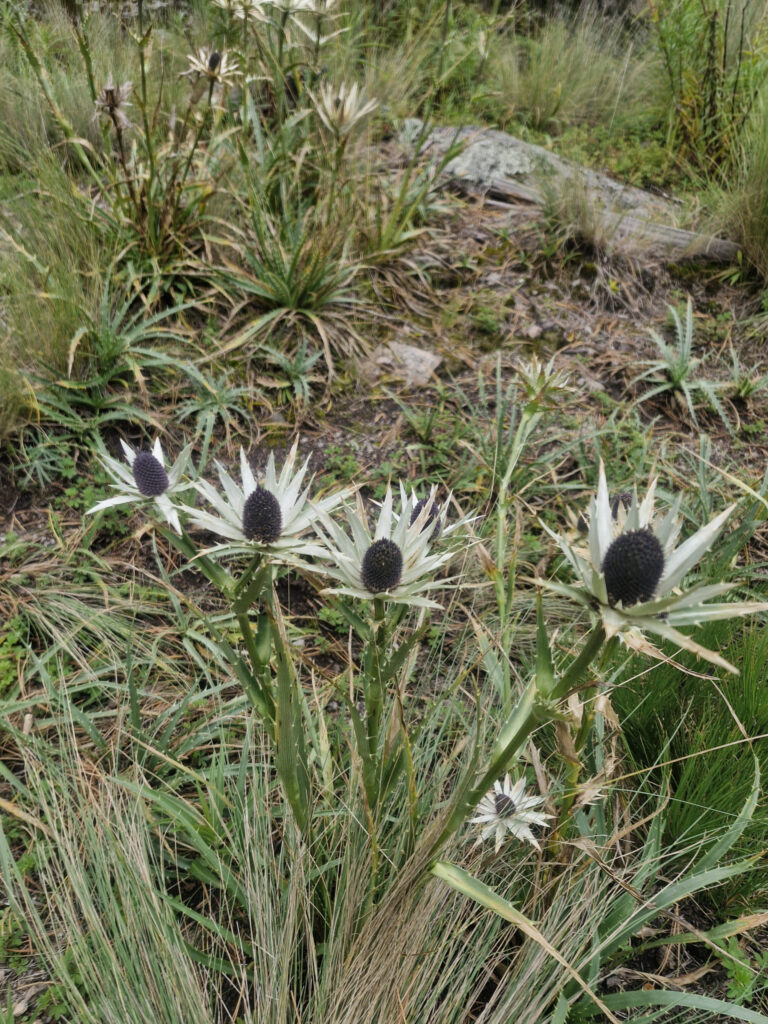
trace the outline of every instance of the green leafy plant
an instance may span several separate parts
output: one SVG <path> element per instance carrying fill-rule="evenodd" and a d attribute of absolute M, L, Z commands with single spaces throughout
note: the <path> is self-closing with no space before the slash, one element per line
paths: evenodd
<path fill-rule="evenodd" d="M 327 226 L 325 213 L 309 205 L 286 211 L 279 217 L 272 216 L 262 205 L 258 194 L 252 193 L 252 233 L 242 246 L 241 253 L 247 269 L 231 269 L 222 274 L 227 291 L 237 295 L 239 310 L 255 309 L 260 312 L 230 344 L 233 348 L 253 340 L 260 341 L 274 332 L 286 333 L 297 328 L 311 328 L 321 339 L 329 368 L 333 367 L 333 351 L 358 352 L 363 350 L 364 342 L 354 327 L 351 313 L 360 306 L 352 288 L 353 280 L 361 268 L 347 256 L 348 242 L 335 227 Z"/>
<path fill-rule="evenodd" d="M 302 337 L 295 351 L 291 354 L 278 350 L 272 346 L 267 345 L 263 346 L 266 362 L 280 371 L 280 377 L 269 379 L 269 386 L 280 393 L 287 392 L 300 406 L 305 406 L 309 403 L 311 395 L 311 385 L 317 381 L 319 377 L 312 371 L 323 354 L 322 350 L 309 351 L 306 337 Z"/>
<path fill-rule="evenodd" d="M 181 363 L 170 350 L 173 343 L 180 348 L 189 344 L 188 334 L 166 325 L 189 308 L 190 304 L 180 304 L 148 315 L 145 307 L 134 295 L 123 290 L 114 291 L 107 277 L 96 315 L 86 308 L 82 310 L 81 325 L 70 340 L 66 376 L 43 380 L 39 402 L 46 420 L 74 434 L 84 435 L 100 430 L 108 422 L 135 419 L 151 422 L 152 416 L 148 409 L 147 377 L 155 373 L 176 373 Z M 134 401 L 132 388 L 141 392 L 143 401 Z M 189 368 L 188 372 L 194 375 L 196 370 Z"/>
<path fill-rule="evenodd" d="M 181 400 L 176 408 L 176 416 L 180 422 L 194 419 L 194 436 L 202 441 L 199 465 L 202 469 L 206 466 L 215 428 L 219 423 L 224 427 L 226 444 L 229 448 L 233 433 L 240 432 L 254 398 L 253 389 L 243 384 L 232 384 L 227 373 L 213 379 L 196 369 L 189 375 L 195 386 L 195 395 Z"/>
<path fill-rule="evenodd" d="M 742 1006 L 751 1004 L 758 983 L 765 977 L 765 973 L 768 968 L 768 951 L 756 953 L 754 964 L 735 936 L 731 936 L 724 947 L 722 961 L 729 981 L 727 992 L 728 998 L 738 1005 Z"/>
<path fill-rule="evenodd" d="M 760 375 L 759 371 L 763 364 L 759 363 L 749 368 L 742 364 L 735 348 L 731 345 L 730 354 L 730 370 L 731 378 L 730 383 L 732 397 L 746 404 L 768 386 L 768 373 Z"/>
<path fill-rule="evenodd" d="M 687 410 L 693 422 L 697 426 L 696 408 L 701 404 L 701 398 L 716 413 L 730 434 L 732 427 L 721 400 L 722 385 L 702 378 L 696 374 L 704 360 L 693 355 L 693 309 L 690 297 L 687 303 L 684 324 L 678 311 L 672 306 L 668 307 L 675 331 L 675 345 L 670 345 L 654 330 L 649 329 L 650 336 L 661 355 L 661 359 L 646 362 L 647 369 L 633 379 L 632 385 L 644 380 L 655 385 L 636 398 L 640 404 L 665 392 L 671 392 Z"/>

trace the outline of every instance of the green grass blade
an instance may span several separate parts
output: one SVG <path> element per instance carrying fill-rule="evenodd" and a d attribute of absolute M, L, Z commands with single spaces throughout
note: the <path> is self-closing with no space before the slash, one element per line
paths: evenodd
<path fill-rule="evenodd" d="M 618 1024 L 618 1020 L 599 997 L 592 992 L 578 973 L 548 941 L 535 924 L 519 911 L 508 901 L 501 897 L 486 885 L 458 866 L 444 861 L 437 861 L 431 868 L 432 873 L 463 895 L 492 911 L 518 928 L 529 938 L 535 942 L 560 964 L 605 1014 L 612 1024 Z"/>
<path fill-rule="evenodd" d="M 619 1011 L 635 1008 L 649 1008 L 654 1006 L 677 1007 L 702 1010 L 714 1015 L 718 1014 L 748 1024 L 768 1024 L 768 1016 L 735 1004 L 695 993 L 658 990 L 647 990 L 609 994 L 604 997 L 605 1004 L 612 1009 Z M 582 1011 L 582 1015 L 594 1016 L 597 1010 L 590 1007 Z"/>

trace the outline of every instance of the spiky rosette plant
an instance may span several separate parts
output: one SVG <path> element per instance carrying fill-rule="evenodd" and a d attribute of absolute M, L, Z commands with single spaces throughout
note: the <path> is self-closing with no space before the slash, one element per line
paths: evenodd
<path fill-rule="evenodd" d="M 597 495 L 590 500 L 587 552 L 543 525 L 545 530 L 558 544 L 580 580 L 576 586 L 540 579 L 540 585 L 567 597 L 601 618 L 607 639 L 617 635 L 633 649 L 662 660 L 666 657 L 645 637 L 651 632 L 733 673 L 738 670 L 718 654 L 702 646 L 677 628 L 709 621 L 748 615 L 768 609 L 768 602 L 706 603 L 732 589 L 732 583 L 702 584 L 684 592 L 679 588 L 684 578 L 715 542 L 736 505 L 731 505 L 686 540 L 678 545 L 682 525 L 679 517 L 680 495 L 665 516 L 654 516 L 656 480 L 651 483 L 644 499 L 640 502 L 635 488 L 628 501 L 625 493 L 610 501 L 604 467 L 601 461 Z"/>

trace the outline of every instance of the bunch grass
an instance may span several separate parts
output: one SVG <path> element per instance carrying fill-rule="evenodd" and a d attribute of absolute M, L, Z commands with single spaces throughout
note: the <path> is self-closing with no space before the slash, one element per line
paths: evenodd
<path fill-rule="evenodd" d="M 485 79 L 496 86 L 497 92 L 488 86 L 488 104 L 497 110 L 501 125 L 521 124 L 534 130 L 556 135 L 566 127 L 581 123 L 608 124 L 618 131 L 636 117 L 653 118 L 653 101 L 659 70 L 656 58 L 643 44 L 641 36 L 628 34 L 620 22 L 604 18 L 596 5 L 587 3 L 568 16 L 556 14 L 531 25 L 513 26 L 491 43 Z"/>

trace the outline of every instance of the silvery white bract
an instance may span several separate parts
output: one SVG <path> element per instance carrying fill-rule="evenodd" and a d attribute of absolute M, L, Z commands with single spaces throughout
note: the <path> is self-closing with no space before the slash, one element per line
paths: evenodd
<path fill-rule="evenodd" d="M 438 554 L 428 554 L 434 529 L 429 527 L 437 488 L 433 488 L 413 522 L 411 516 L 416 503 L 401 487 L 402 503 L 399 513 L 394 515 L 392 489 L 388 486 L 373 535 L 369 530 L 365 509 L 358 494 L 356 509 L 346 508 L 350 533 L 319 510 L 316 528 L 326 546 L 324 572 L 341 583 L 332 592 L 365 599 L 380 599 L 422 607 L 440 608 L 438 603 L 424 596 L 429 590 L 445 586 L 445 581 L 434 580 L 435 574 L 451 556 L 450 549 Z"/>
<path fill-rule="evenodd" d="M 447 510 L 451 504 L 452 494 L 451 492 L 441 504 L 435 500 L 436 488 L 432 488 L 427 498 L 419 498 L 417 492 L 412 488 L 409 496 L 404 485 L 401 481 L 399 485 L 401 499 L 400 512 L 393 510 L 394 519 L 399 520 L 401 514 L 408 513 L 408 519 L 409 525 L 413 524 L 416 517 L 423 509 L 427 509 L 425 524 L 421 530 L 427 530 L 431 523 L 433 528 L 429 532 L 432 540 L 436 540 L 438 536 L 444 539 L 476 520 L 476 516 L 466 515 L 452 522 L 447 521 Z"/>
<path fill-rule="evenodd" d="M 544 826 L 551 815 L 532 809 L 543 803 L 543 797 L 525 797 L 525 780 L 521 778 L 513 784 L 508 773 L 503 782 L 496 781 L 492 789 L 482 799 L 477 807 L 478 815 L 469 821 L 482 827 L 476 845 L 495 835 L 495 852 L 498 853 L 508 832 L 516 838 L 531 843 L 536 849 L 540 849 L 540 845 L 530 829 L 531 825 Z"/>
<path fill-rule="evenodd" d="M 235 543 L 221 546 L 214 550 L 252 551 L 255 545 L 276 556 L 323 555 L 323 551 L 317 544 L 304 539 L 303 535 L 313 526 L 317 513 L 326 513 L 337 506 L 350 492 L 340 491 L 313 503 L 309 501 L 310 484 L 303 486 L 309 464 L 309 456 L 299 468 L 295 469 L 298 441 L 297 437 L 278 476 L 273 452 L 269 456 L 262 480 L 258 483 L 242 447 L 240 451 L 241 486 L 217 461 L 217 470 L 223 493 L 203 479 L 195 483 L 196 489 L 214 509 L 214 513 L 198 508 L 188 510 L 192 524 Z"/>
<path fill-rule="evenodd" d="M 310 94 L 318 116 L 325 128 L 334 136 L 342 138 L 350 133 L 358 124 L 377 108 L 378 102 L 374 100 L 364 101 L 356 82 L 350 86 L 343 82 L 337 88 L 325 82 L 320 86 L 317 95 Z"/>
<path fill-rule="evenodd" d="M 186 446 L 172 466 L 166 470 L 165 456 L 160 441 L 156 439 L 151 450 L 136 451 L 121 439 L 121 444 L 128 465 L 105 454 L 101 460 L 119 493 L 96 504 L 85 514 L 91 514 L 112 506 L 151 500 L 177 533 L 182 533 L 177 511 L 169 496 L 187 489 L 190 483 L 181 481 L 188 465 L 191 445 Z"/>
<path fill-rule="evenodd" d="M 188 77 L 193 85 L 202 79 L 213 85 L 229 86 L 233 85 L 239 72 L 237 61 L 232 58 L 225 52 L 220 52 L 204 45 L 196 53 L 187 55 L 188 69 L 181 73 L 180 77 Z"/>
<path fill-rule="evenodd" d="M 675 627 L 746 615 L 768 609 L 768 603 L 753 602 L 705 604 L 733 588 L 731 584 L 719 583 L 698 586 L 685 593 L 678 588 L 685 575 L 711 547 L 735 507 L 731 505 L 682 543 L 677 545 L 681 527 L 678 515 L 681 499 L 679 495 L 667 514 L 661 517 L 654 515 L 655 480 L 650 484 L 647 495 L 639 503 L 636 489 L 625 504 L 624 497 L 611 503 L 603 465 L 601 461 L 597 494 L 590 502 L 588 538 L 589 550 L 583 551 L 542 524 L 547 532 L 555 539 L 579 578 L 580 586 L 570 586 L 552 581 L 539 581 L 542 586 L 568 597 L 600 615 L 608 638 L 618 634 L 630 648 L 663 660 L 668 660 L 643 634 L 650 631 L 732 673 L 738 670 L 716 653 L 703 647 Z"/>
<path fill-rule="evenodd" d="M 242 21 L 265 20 L 263 10 L 264 4 L 264 0 L 214 0 L 214 4 L 230 13 L 232 16 Z"/>

